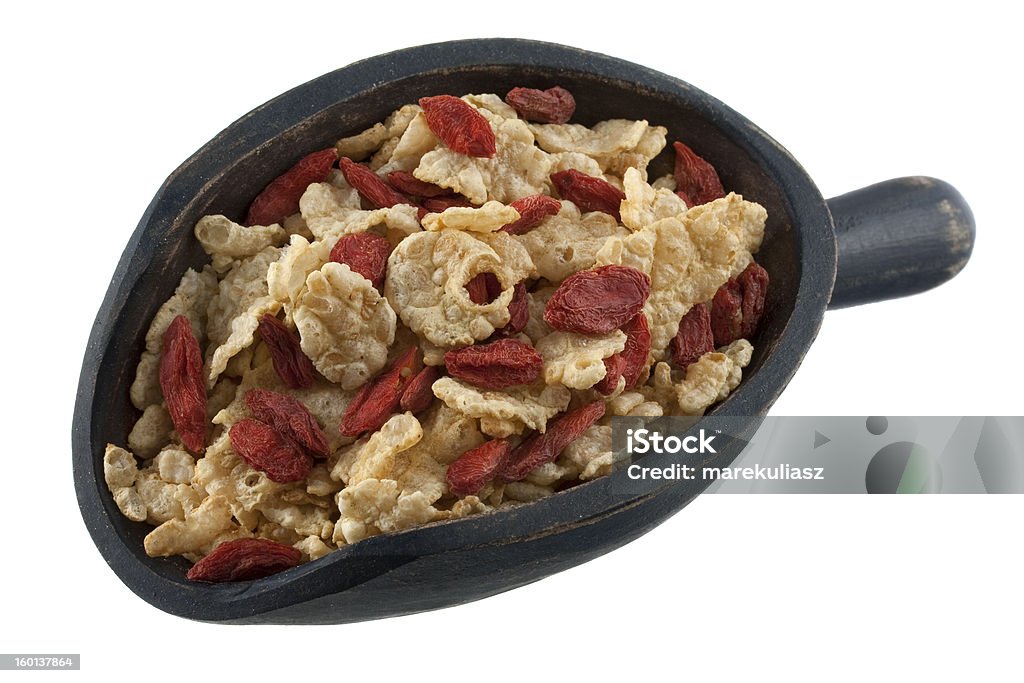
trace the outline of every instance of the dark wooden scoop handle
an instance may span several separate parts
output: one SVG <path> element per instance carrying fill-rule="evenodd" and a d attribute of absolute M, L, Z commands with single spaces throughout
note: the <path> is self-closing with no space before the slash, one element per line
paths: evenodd
<path fill-rule="evenodd" d="M 834 220 L 838 251 L 837 276 L 829 307 L 834 309 L 907 296 L 933 288 L 951 279 L 966 265 L 972 251 L 975 237 L 975 224 L 971 210 L 959 192 L 946 182 L 922 175 L 886 181 L 827 200 Z"/>

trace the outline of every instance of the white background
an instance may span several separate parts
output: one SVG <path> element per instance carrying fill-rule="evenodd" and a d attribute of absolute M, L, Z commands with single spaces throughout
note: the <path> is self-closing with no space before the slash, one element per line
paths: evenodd
<path fill-rule="evenodd" d="M 972 262 L 954 282 L 919 297 L 830 313 L 800 372 L 777 404 L 773 414 L 1021 414 L 1019 330 L 1024 222 L 1021 217 L 1020 21 L 983 2 L 960 3 L 955 11 L 928 4 L 847 3 L 844 10 L 781 8 L 774 3 L 581 3 L 516 1 L 507 3 L 224 3 L 161 3 L 167 11 L 83 4 L 2 10 L 4 232 L 8 252 L 0 274 L 7 303 L 0 351 L 3 362 L 2 590 L 0 652 L 80 652 L 87 677 L 116 671 L 164 679 L 247 672 L 246 678 L 403 679 L 613 679 L 646 677 L 814 680 L 879 678 L 1019 680 L 1024 564 L 1020 551 L 1024 497 L 706 496 L 651 533 L 619 551 L 528 587 L 466 606 L 398 619 L 334 627 L 232 627 L 193 623 L 158 612 L 121 585 L 97 553 L 79 516 L 71 478 L 70 423 L 80 364 L 89 329 L 124 244 L 159 184 L 187 156 L 235 118 L 289 88 L 358 59 L 419 43 L 466 37 L 527 37 L 571 44 L 640 63 L 682 78 L 731 104 L 789 148 L 829 197 L 889 177 L 927 173 L 954 183 L 973 206 L 979 234 Z"/>

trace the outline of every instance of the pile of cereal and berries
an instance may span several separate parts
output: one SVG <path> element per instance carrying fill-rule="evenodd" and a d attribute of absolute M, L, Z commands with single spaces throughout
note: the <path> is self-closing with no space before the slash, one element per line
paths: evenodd
<path fill-rule="evenodd" d="M 675 174 L 648 181 L 647 165 L 666 145 L 667 130 L 642 120 L 605 120 L 590 128 L 568 122 L 576 106 L 570 93 L 557 87 L 542 91 L 517 87 L 503 99 L 493 94 L 425 97 L 332 148 L 307 155 L 255 197 L 243 225 L 218 214 L 201 218 L 194 233 L 212 259 L 201 271 L 189 270 L 151 323 L 130 395 L 141 414 L 123 447 L 108 445 L 104 460 L 105 479 L 123 515 L 156 526 L 144 539 L 149 556 L 180 555 L 195 563 L 188 577 L 207 582 L 263 577 L 371 536 L 530 502 L 613 470 L 610 423 L 611 416 L 699 415 L 736 388 L 752 355 L 751 338 L 764 307 L 768 275 L 752 258 L 763 238 L 766 211 L 723 189 L 714 167 L 677 141 Z"/>

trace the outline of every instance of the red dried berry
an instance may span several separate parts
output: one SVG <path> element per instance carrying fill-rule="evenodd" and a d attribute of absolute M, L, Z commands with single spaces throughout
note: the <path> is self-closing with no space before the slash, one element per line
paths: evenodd
<path fill-rule="evenodd" d="M 626 369 L 622 372 L 626 381 L 625 389 L 630 390 L 638 384 L 640 377 L 648 363 L 651 345 L 651 335 L 646 314 L 640 313 L 621 329 L 627 334 L 626 344 L 621 354 L 626 361 Z"/>
<path fill-rule="evenodd" d="M 721 287 L 713 298 L 711 312 L 711 324 L 714 335 L 714 341 L 717 346 L 727 345 L 739 338 L 750 338 L 755 332 L 764 310 L 769 282 L 769 275 L 763 267 L 753 261 L 736 278 L 732 278 Z"/>
<path fill-rule="evenodd" d="M 450 464 L 446 473 L 446 479 L 451 493 L 460 496 L 476 494 L 486 483 L 494 478 L 499 470 L 506 465 L 511 449 L 511 444 L 503 439 L 494 439 L 463 453 L 460 457 Z"/>
<path fill-rule="evenodd" d="M 677 194 L 682 191 L 684 200 L 690 205 L 689 200 L 697 204 L 703 204 L 725 196 L 724 190 L 716 170 L 711 164 L 698 155 L 690 148 L 683 143 L 679 141 L 672 143 L 676 153 L 675 168 L 675 178 L 677 186 Z"/>
<path fill-rule="evenodd" d="M 401 399 L 406 387 L 412 379 L 418 362 L 418 347 L 412 346 L 395 360 L 376 377 L 364 384 L 347 406 L 340 424 L 341 434 L 345 436 L 358 436 L 362 433 L 379 429 L 399 408 Z"/>
<path fill-rule="evenodd" d="M 682 369 L 686 369 L 689 365 L 695 362 L 704 354 L 715 350 L 714 339 L 711 322 L 711 317 L 707 304 L 697 304 L 691 308 L 681 320 L 677 333 L 670 343 L 672 357 L 677 366 Z"/>
<path fill-rule="evenodd" d="M 292 389 L 300 389 L 310 387 L 314 381 L 314 368 L 311 361 L 302 351 L 298 335 L 289 330 L 284 324 L 271 314 L 264 314 L 259 320 L 258 331 L 270 354 L 274 369 L 284 384 Z"/>
<path fill-rule="evenodd" d="M 501 230 L 510 234 L 517 235 L 525 234 L 537 226 L 547 218 L 557 214 L 561 208 L 561 203 L 555 198 L 545 195 L 531 195 L 515 201 L 510 205 L 520 213 L 519 219 L 502 227 Z"/>
<path fill-rule="evenodd" d="M 422 208 L 425 212 L 434 213 L 440 213 L 449 208 L 457 207 L 464 208 L 472 208 L 473 204 L 463 197 L 458 195 L 451 195 L 424 199 L 422 203 Z"/>
<path fill-rule="evenodd" d="M 606 375 L 594 388 L 604 395 L 609 395 L 615 390 L 620 376 L 625 380 L 624 390 L 629 390 L 635 387 L 647 363 L 651 345 L 651 336 L 646 315 L 641 312 L 620 329 L 627 335 L 623 350 L 609 358 L 605 359 Z"/>
<path fill-rule="evenodd" d="M 313 456 L 327 457 L 331 454 L 325 434 L 316 419 L 300 401 L 288 395 L 260 388 L 255 388 L 246 392 L 244 398 L 245 404 L 256 419 L 271 426 L 280 433 L 304 448 Z"/>
<path fill-rule="evenodd" d="M 565 123 L 571 119 L 576 107 L 575 99 L 570 92 L 558 86 L 543 90 L 518 87 L 510 91 L 505 98 L 506 103 L 515 109 L 519 116 L 531 122 L 560 124 Z"/>
<path fill-rule="evenodd" d="M 738 281 L 743 290 L 741 336 L 748 339 L 753 336 L 759 323 L 764 310 L 769 282 L 769 276 L 766 270 L 753 260 L 738 277 Z"/>
<path fill-rule="evenodd" d="M 232 582 L 253 580 L 269 576 L 298 565 L 301 560 L 301 552 L 294 548 L 265 538 L 242 538 L 222 543 L 206 556 L 200 560 L 188 571 L 187 576 L 189 580 L 212 582 Z"/>
<path fill-rule="evenodd" d="M 510 481 L 520 481 L 536 468 L 555 460 L 568 445 L 578 438 L 605 413 L 605 403 L 600 399 L 578 409 L 560 416 L 548 424 L 545 433 L 537 433 L 522 442 L 509 456 L 508 463 L 500 472 L 501 478 Z"/>
<path fill-rule="evenodd" d="M 627 360 L 618 352 L 609 357 L 604 359 L 605 375 L 598 383 L 593 386 L 594 390 L 603 395 L 607 396 L 613 393 L 617 387 L 620 378 L 622 378 L 627 365 Z"/>
<path fill-rule="evenodd" d="M 388 182 L 398 191 L 410 196 L 425 198 L 437 197 L 445 195 L 451 194 L 451 190 L 431 183 L 420 180 L 411 173 L 404 171 L 399 170 L 389 172 L 387 176 Z"/>
<path fill-rule="evenodd" d="M 395 190 L 370 169 L 357 163 L 346 157 L 342 157 L 339 162 L 340 168 L 347 182 L 368 202 L 377 208 L 388 208 L 402 204 L 414 204 L 410 199 Z"/>
<path fill-rule="evenodd" d="M 337 157 L 337 151 L 333 148 L 309 154 L 301 159 L 298 163 L 265 187 L 250 204 L 245 221 L 245 225 L 269 225 L 280 222 L 286 217 L 299 211 L 299 199 L 310 184 L 326 181 Z"/>
<path fill-rule="evenodd" d="M 624 325 L 636 316 L 643 307 L 650 293 L 650 277 L 644 273 L 627 266 L 609 265 L 589 270 L 577 272 L 565 279 L 552 295 L 547 304 L 543 316 L 546 323 L 558 330 L 593 335 L 606 334 Z"/>
<path fill-rule="evenodd" d="M 742 288 L 735 278 L 730 278 L 726 283 L 722 285 L 713 297 L 710 315 L 710 320 L 715 346 L 723 346 L 729 344 L 741 337 L 742 321 L 742 303 L 743 299 Z"/>
<path fill-rule="evenodd" d="M 172 321 L 163 335 L 161 355 L 159 365 L 159 381 L 168 412 L 182 442 L 192 453 L 202 453 L 205 449 L 207 423 L 207 398 L 203 370 L 202 354 L 188 317 L 184 315 L 178 315 Z"/>
<path fill-rule="evenodd" d="M 502 328 L 495 333 L 503 336 L 511 336 L 517 334 L 524 329 L 529 321 L 529 300 L 525 284 L 521 282 L 516 284 L 513 290 L 513 295 L 508 308 L 510 316 L 509 322 Z"/>
<path fill-rule="evenodd" d="M 687 208 L 692 208 L 695 204 L 691 198 L 683 191 L 678 190 L 674 193 L 683 201 Z"/>
<path fill-rule="evenodd" d="M 550 177 L 562 198 L 571 201 L 578 206 L 582 212 L 599 211 L 606 213 L 620 220 L 620 206 L 626 195 L 620 190 L 602 179 L 586 174 L 574 169 L 570 169 L 554 173 Z"/>
<path fill-rule="evenodd" d="M 361 275 L 371 282 L 378 291 L 382 293 L 386 274 L 388 258 L 392 250 L 390 242 L 382 236 L 368 232 L 359 232 L 343 236 L 337 241 L 330 254 L 330 261 L 348 265 L 352 271 Z"/>
<path fill-rule="evenodd" d="M 495 274 L 490 272 L 480 272 L 466 283 L 465 288 L 471 301 L 475 304 L 480 305 L 484 305 L 491 302 L 501 294 L 502 290 L 500 283 Z"/>
<path fill-rule="evenodd" d="M 411 412 L 415 414 L 426 410 L 433 401 L 432 385 L 441 376 L 441 366 L 425 366 L 410 381 L 402 394 L 400 401 L 401 410 Z"/>
<path fill-rule="evenodd" d="M 454 151 L 471 157 L 492 158 L 496 152 L 496 142 L 494 133 L 488 121 L 473 107 L 459 98 L 449 95 L 419 98 L 419 104 L 422 109 L 429 129 L 446 145 Z"/>
<path fill-rule="evenodd" d="M 515 339 L 500 339 L 486 344 L 468 346 L 446 352 L 444 358 L 448 372 L 451 376 L 482 388 L 491 389 L 500 389 L 516 385 L 531 383 L 537 379 L 543 367 L 543 360 L 539 353 L 531 346 Z"/>
<path fill-rule="evenodd" d="M 234 424 L 229 431 L 229 438 L 233 449 L 241 458 L 253 468 L 267 474 L 270 479 L 278 483 L 287 483 L 303 480 L 308 476 L 313 464 L 312 458 L 295 442 L 269 425 L 256 419 L 246 418 Z"/>

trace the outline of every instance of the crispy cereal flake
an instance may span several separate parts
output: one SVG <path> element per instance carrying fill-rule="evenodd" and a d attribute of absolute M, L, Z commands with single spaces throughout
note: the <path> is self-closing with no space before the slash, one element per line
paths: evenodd
<path fill-rule="evenodd" d="M 503 232 L 474 234 L 459 230 L 446 229 L 437 232 L 427 231 L 414 234 L 402 241 L 389 257 L 385 295 L 404 323 L 418 335 L 436 346 L 447 348 L 466 345 L 486 338 L 509 321 L 508 306 L 512 298 L 514 285 L 532 273 L 533 265 L 528 253 L 513 237 Z M 479 305 L 472 302 L 464 286 L 477 275 L 489 271 L 496 276 L 502 288 L 501 293 L 490 303 Z"/>
<path fill-rule="evenodd" d="M 366 278 L 351 271 L 347 265 L 330 262 L 307 276 L 305 289 L 292 315 L 300 335 L 302 351 L 312 360 L 317 370 L 330 381 L 338 383 L 346 390 L 358 388 L 386 364 L 390 344 L 395 340 L 396 316 L 387 300 L 383 298 Z"/>

